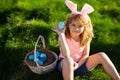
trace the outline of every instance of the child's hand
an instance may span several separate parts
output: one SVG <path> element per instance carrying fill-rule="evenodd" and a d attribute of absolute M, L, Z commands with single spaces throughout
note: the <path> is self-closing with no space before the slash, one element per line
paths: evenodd
<path fill-rule="evenodd" d="M 58 35 L 62 33 L 64 33 L 64 29 L 59 29 L 57 25 L 53 30 L 54 31 L 57 33 L 58 33 Z"/>
<path fill-rule="evenodd" d="M 78 67 L 78 63 L 74 62 L 74 69 L 75 71 Z"/>
<path fill-rule="evenodd" d="M 58 35 L 62 33 L 64 33 L 64 22 L 60 21 L 62 22 L 59 22 L 58 26 L 55 27 L 53 31 L 57 32 L 58 34 Z"/>

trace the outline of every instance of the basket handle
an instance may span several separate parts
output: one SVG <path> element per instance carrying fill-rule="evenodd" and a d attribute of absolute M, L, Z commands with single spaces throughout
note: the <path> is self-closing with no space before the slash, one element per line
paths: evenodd
<path fill-rule="evenodd" d="M 39 40 L 41 39 L 43 46 L 44 50 L 46 48 L 45 43 L 44 37 L 41 35 L 40 34 L 36 42 L 34 49 L 34 56 L 35 60 L 34 60 L 37 65 L 37 67 L 41 67 L 40 66 L 37 61 L 36 54 L 36 50 Z"/>

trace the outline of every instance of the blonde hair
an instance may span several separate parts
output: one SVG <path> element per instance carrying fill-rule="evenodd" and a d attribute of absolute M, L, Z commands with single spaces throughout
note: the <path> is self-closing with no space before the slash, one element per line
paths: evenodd
<path fill-rule="evenodd" d="M 81 47 L 86 45 L 89 41 L 91 41 L 94 35 L 93 32 L 93 28 L 91 22 L 91 21 L 88 15 L 84 15 L 84 16 L 80 14 L 71 14 L 68 18 L 65 25 L 65 36 L 69 38 L 71 37 L 69 27 L 69 25 L 72 21 L 77 20 L 80 24 L 80 25 L 84 26 L 84 30 L 83 33 L 81 33 L 79 37 L 80 37 L 80 45 Z"/>

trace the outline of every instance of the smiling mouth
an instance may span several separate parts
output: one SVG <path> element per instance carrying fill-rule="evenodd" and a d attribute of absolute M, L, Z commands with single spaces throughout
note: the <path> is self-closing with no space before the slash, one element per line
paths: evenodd
<path fill-rule="evenodd" d="M 79 33 L 81 32 L 77 30 L 75 30 L 72 32 Z"/>

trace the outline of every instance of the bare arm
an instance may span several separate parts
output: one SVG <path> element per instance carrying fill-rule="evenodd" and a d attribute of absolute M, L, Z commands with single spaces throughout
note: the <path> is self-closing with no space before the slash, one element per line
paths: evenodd
<path fill-rule="evenodd" d="M 80 66 L 88 59 L 90 50 L 90 42 L 88 42 L 86 46 L 85 45 L 85 49 L 82 57 L 79 61 L 78 64 Z"/>
<path fill-rule="evenodd" d="M 62 30 L 57 27 L 54 29 L 55 33 L 56 31 L 59 36 L 59 43 L 61 50 L 61 52 L 65 58 L 69 57 L 70 55 L 70 51 L 67 43 L 65 39 L 65 37 L 64 30 Z"/>

